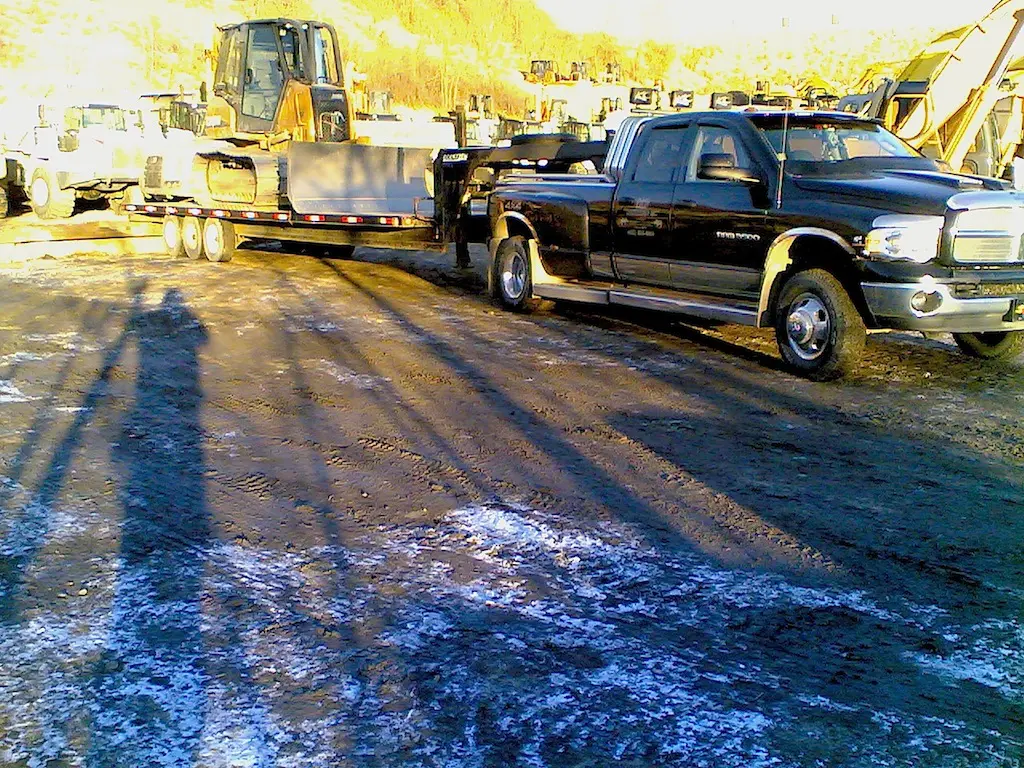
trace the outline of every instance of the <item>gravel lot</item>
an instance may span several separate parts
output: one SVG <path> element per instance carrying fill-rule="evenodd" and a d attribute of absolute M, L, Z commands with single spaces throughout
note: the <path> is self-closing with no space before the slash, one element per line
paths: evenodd
<path fill-rule="evenodd" d="M 449 256 L 360 250 L 351 261 L 269 249 L 243 252 L 226 266 L 149 256 L 80 256 L 0 263 L 0 764 L 17 766 L 850 766 L 1024 766 L 1024 361 L 990 366 L 960 356 L 949 339 L 873 335 L 861 375 L 839 384 L 813 384 L 782 372 L 768 331 L 687 327 L 667 318 L 552 308 L 530 316 L 505 313 L 486 300 L 480 270 L 456 271 Z"/>

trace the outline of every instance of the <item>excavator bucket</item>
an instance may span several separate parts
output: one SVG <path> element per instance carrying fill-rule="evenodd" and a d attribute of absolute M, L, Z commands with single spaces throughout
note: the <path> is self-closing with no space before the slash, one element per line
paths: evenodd
<path fill-rule="evenodd" d="M 346 144 L 293 142 L 288 149 L 288 198 L 294 211 L 300 214 L 410 216 L 432 217 L 433 213 L 432 186 L 433 149 Z"/>

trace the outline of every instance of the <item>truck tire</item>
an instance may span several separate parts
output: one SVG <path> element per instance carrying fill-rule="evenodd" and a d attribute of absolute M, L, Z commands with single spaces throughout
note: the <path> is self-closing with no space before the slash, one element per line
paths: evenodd
<path fill-rule="evenodd" d="M 1015 358 L 1024 352 L 1024 331 L 1010 331 L 1006 332 L 972 333 L 954 333 L 953 337 L 956 344 L 966 355 L 976 358 L 987 360 L 1007 360 Z"/>
<path fill-rule="evenodd" d="M 9 211 L 9 201 L 6 189 L 0 185 L 0 219 L 7 218 Z"/>
<path fill-rule="evenodd" d="M 173 258 L 180 258 L 184 256 L 185 252 L 183 244 L 181 222 L 179 217 L 169 215 L 164 217 L 162 224 L 162 235 L 165 247 L 166 253 Z"/>
<path fill-rule="evenodd" d="M 238 242 L 233 224 L 220 218 L 212 217 L 205 220 L 203 227 L 203 245 L 208 260 L 212 262 L 227 262 L 231 260 L 237 247 Z"/>
<path fill-rule="evenodd" d="M 514 236 L 501 241 L 495 255 L 493 280 L 499 300 L 504 307 L 513 311 L 528 312 L 536 308 L 538 301 L 532 297 L 532 279 L 530 259 L 527 239 L 521 236 Z"/>
<path fill-rule="evenodd" d="M 833 380 L 849 374 L 857 365 L 865 347 L 866 329 L 863 320 L 841 283 L 830 273 L 821 269 L 810 269 L 794 274 L 782 287 L 776 307 L 776 339 L 783 361 L 794 371 L 812 380 L 819 381 Z"/>
<path fill-rule="evenodd" d="M 182 247 L 187 257 L 193 260 L 198 260 L 202 258 L 204 254 L 204 242 L 202 222 L 196 216 L 185 216 L 181 222 L 181 231 Z"/>
<path fill-rule="evenodd" d="M 30 185 L 29 194 L 30 204 L 34 213 L 41 219 L 53 219 L 68 218 L 73 215 L 75 204 L 75 191 L 71 189 L 60 189 L 54 172 L 48 168 L 40 167 L 34 171 Z"/>

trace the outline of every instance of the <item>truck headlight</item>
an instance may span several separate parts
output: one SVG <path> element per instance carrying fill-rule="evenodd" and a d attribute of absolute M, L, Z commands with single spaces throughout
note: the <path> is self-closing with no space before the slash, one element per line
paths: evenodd
<path fill-rule="evenodd" d="M 865 238 L 864 255 L 871 258 L 895 261 L 908 261 L 918 263 L 925 263 L 937 257 L 943 222 L 943 218 L 936 216 L 887 215 L 877 217 L 873 223 L 873 228 Z"/>

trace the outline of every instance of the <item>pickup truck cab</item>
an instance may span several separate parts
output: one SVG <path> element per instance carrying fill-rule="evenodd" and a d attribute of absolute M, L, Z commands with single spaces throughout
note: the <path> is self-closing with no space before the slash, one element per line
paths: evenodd
<path fill-rule="evenodd" d="M 488 202 L 491 291 L 508 309 L 527 310 L 540 298 L 653 309 L 760 327 L 774 327 L 781 356 L 791 369 L 818 381 L 842 376 L 856 367 L 868 329 L 951 332 L 963 352 L 983 358 L 1005 358 L 1024 352 L 1024 196 L 996 180 L 947 173 L 874 121 L 842 113 L 758 111 L 713 112 L 627 119 L 612 139 L 601 175 L 515 175 L 498 183 Z"/>

